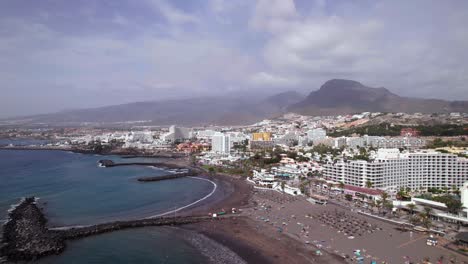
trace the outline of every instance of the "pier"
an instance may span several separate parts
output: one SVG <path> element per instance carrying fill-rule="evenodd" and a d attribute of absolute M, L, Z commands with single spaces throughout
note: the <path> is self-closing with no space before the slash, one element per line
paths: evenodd
<path fill-rule="evenodd" d="M 4 225 L 2 242 L 0 245 L 0 259 L 5 258 L 10 261 L 25 261 L 34 260 L 47 255 L 59 254 L 65 250 L 66 246 L 66 240 L 76 239 L 124 229 L 145 227 L 150 226 L 167 226 L 182 225 L 205 221 L 219 221 L 227 216 L 214 218 L 209 216 L 191 216 L 169 217 L 160 217 L 123 221 L 116 221 L 94 225 L 48 228 L 46 226 L 47 220 L 42 212 L 37 205 L 35 197 L 31 197 L 22 200 L 19 204 L 11 209 L 9 213 L 9 218 Z"/>

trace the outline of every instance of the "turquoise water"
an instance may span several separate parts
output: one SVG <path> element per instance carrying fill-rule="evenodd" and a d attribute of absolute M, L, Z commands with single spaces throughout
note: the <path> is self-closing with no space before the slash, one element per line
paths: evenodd
<path fill-rule="evenodd" d="M 5 219 L 10 205 L 18 202 L 21 197 L 34 195 L 40 198 L 40 202 L 49 218 L 49 224 L 55 226 L 88 224 L 119 219 L 128 219 L 154 215 L 191 203 L 210 193 L 212 189 L 211 183 L 191 178 L 185 178 L 174 180 L 149 183 L 139 183 L 136 177 L 160 175 L 165 172 L 154 168 L 139 166 L 128 166 L 108 168 L 98 168 L 97 161 L 101 159 L 111 159 L 115 161 L 127 161 L 115 156 L 106 156 L 88 155 L 57 151 L 0 150 L 0 219 Z M 174 236 L 170 235 L 172 231 L 159 232 L 157 228 L 145 228 L 107 234 L 69 243 L 69 247 L 63 255 L 45 259 L 49 263 L 180 263 L 193 263 L 195 252 Z M 174 247 L 177 243 L 180 247 Z M 181 254 L 181 250 L 187 254 Z"/>

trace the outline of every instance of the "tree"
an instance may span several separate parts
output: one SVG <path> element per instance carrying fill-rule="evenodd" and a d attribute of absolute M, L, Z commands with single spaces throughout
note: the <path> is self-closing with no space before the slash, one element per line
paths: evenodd
<path fill-rule="evenodd" d="M 406 198 L 407 194 L 404 188 L 402 186 L 397 193 L 397 199 L 399 200 L 403 200 L 404 198 L 405 196 Z"/>
<path fill-rule="evenodd" d="M 380 196 L 383 204 L 387 202 L 389 195 L 388 197 L 388 193 L 384 192 L 380 194 Z"/>
<path fill-rule="evenodd" d="M 371 208 L 371 211 L 373 211 L 373 208 L 376 207 L 376 202 L 373 200 L 372 199 L 369 203 L 369 207 Z"/>
<path fill-rule="evenodd" d="M 345 197 L 346 200 L 351 201 L 352 201 L 352 195 L 350 194 L 346 194 Z"/>
<path fill-rule="evenodd" d="M 414 210 L 416 206 L 415 204 L 411 203 L 406 206 L 410 211 L 410 212 L 412 216 L 414 214 Z"/>
<path fill-rule="evenodd" d="M 424 212 L 425 216 L 430 217 L 430 216 L 432 212 L 432 208 L 428 207 L 424 207 Z"/>
<path fill-rule="evenodd" d="M 431 227 L 432 223 L 431 219 L 429 218 L 431 217 L 429 217 L 423 213 L 421 213 L 420 217 L 420 221 L 423 226 L 427 229 L 429 229 Z"/>
<path fill-rule="evenodd" d="M 382 206 L 382 201 L 381 200 L 377 200 L 375 203 L 376 206 L 379 214 L 380 214 L 381 210 L 380 210 Z"/>
<path fill-rule="evenodd" d="M 344 189 L 345 188 L 345 184 L 343 182 L 339 182 L 339 187 L 340 189 Z"/>
<path fill-rule="evenodd" d="M 212 177 L 215 173 L 215 168 L 213 167 L 209 167 L 208 171 L 209 169 L 209 173 Z"/>
<path fill-rule="evenodd" d="M 424 212 L 420 213 L 420 221 L 423 226 L 427 229 L 429 229 L 432 223 L 430 216 L 431 215 L 432 209 L 429 207 L 425 207 L 424 210 Z"/>
<path fill-rule="evenodd" d="M 372 181 L 368 180 L 366 182 L 366 187 L 368 188 L 372 188 L 373 186 L 373 185 Z"/>
<path fill-rule="evenodd" d="M 192 166 L 195 166 L 197 162 L 196 156 L 195 155 L 191 155 L 190 158 L 190 162 Z"/>
<path fill-rule="evenodd" d="M 461 201 L 452 198 L 445 203 L 449 212 L 449 213 L 453 214 L 458 215 L 459 212 L 463 209 L 463 205 Z"/>

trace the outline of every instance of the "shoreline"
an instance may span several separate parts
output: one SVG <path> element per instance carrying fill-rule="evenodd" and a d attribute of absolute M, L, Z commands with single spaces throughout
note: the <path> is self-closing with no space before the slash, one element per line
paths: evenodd
<path fill-rule="evenodd" d="M 164 151 L 160 151 L 149 153 L 141 151 L 118 149 L 113 150 L 104 152 L 97 152 L 91 149 L 87 149 L 82 147 L 64 147 L 42 146 L 35 146 L 29 145 L 27 146 L 0 146 L 0 150 L 15 150 L 44 151 L 62 151 L 75 153 L 82 154 L 107 155 L 114 155 L 119 156 L 124 159 L 141 158 L 153 158 L 174 159 L 178 159 L 187 156 L 183 153 Z"/>
<path fill-rule="evenodd" d="M 301 243 L 284 235 L 282 239 L 283 242 L 273 239 L 260 230 L 256 229 L 255 221 L 246 217 L 242 213 L 232 219 L 216 222 L 216 224 L 208 223 L 196 223 L 182 226 L 181 229 L 188 229 L 203 235 L 221 245 L 230 249 L 248 263 L 284 263 L 285 259 L 293 261 L 292 263 L 304 263 L 309 262 L 307 255 L 310 255 L 310 250 L 306 250 Z M 177 211 L 177 216 L 204 215 L 222 210 L 229 211 L 234 208 L 243 210 L 252 207 L 251 198 L 253 189 L 243 178 L 224 175 L 207 175 L 207 173 L 203 171 L 201 178 L 212 181 L 218 186 L 213 194 L 198 202 L 192 206 L 187 207 Z M 166 159 L 163 163 L 173 166 L 195 168 L 190 165 L 189 158 L 183 157 L 184 158 Z M 298 257 L 296 250 L 299 250 L 303 256 Z M 282 250 L 283 247 L 289 248 L 289 251 Z M 71 151 L 67 149 L 61 151 Z M 238 235 L 243 233 L 243 237 Z M 281 252 L 277 254 L 273 252 Z"/>

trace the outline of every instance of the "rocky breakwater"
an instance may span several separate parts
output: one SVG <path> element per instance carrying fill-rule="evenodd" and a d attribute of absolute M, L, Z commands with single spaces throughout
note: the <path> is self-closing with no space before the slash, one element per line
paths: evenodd
<path fill-rule="evenodd" d="M 37 205 L 34 197 L 24 199 L 16 206 L 10 210 L 8 222 L 4 223 L 2 244 L 0 248 L 0 256 L 5 257 L 10 261 L 29 260 L 33 260 L 43 256 L 61 253 L 65 248 L 65 242 L 60 233 L 47 230 L 46 225 L 47 221 L 42 212 Z"/>
<path fill-rule="evenodd" d="M 133 228 L 138 228 L 150 226 L 165 226 L 170 225 L 172 226 L 190 224 L 205 221 L 217 221 L 224 218 L 219 217 L 215 218 L 207 216 L 183 216 L 181 217 L 164 217 L 141 219 L 137 220 L 119 221 L 94 225 L 90 226 L 79 227 L 61 228 L 55 229 L 61 232 L 62 236 L 66 239 L 76 239 L 109 232 L 126 229 Z"/>

